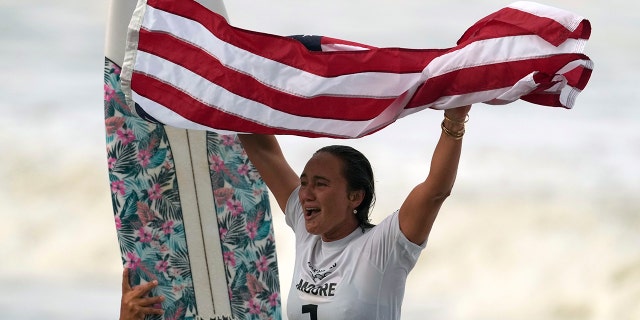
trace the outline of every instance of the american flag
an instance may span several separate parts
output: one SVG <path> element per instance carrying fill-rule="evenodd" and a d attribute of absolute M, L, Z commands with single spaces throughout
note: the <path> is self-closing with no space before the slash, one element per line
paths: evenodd
<path fill-rule="evenodd" d="M 222 133 L 237 132 L 298 135 L 312 137 L 355 138 L 370 134 L 392 123 L 397 119 L 424 109 L 447 109 L 475 103 L 506 104 L 520 99 L 544 106 L 572 108 L 578 94 L 587 86 L 594 64 L 583 52 L 591 31 L 590 21 L 571 12 L 531 2 L 516 2 L 480 20 L 468 29 L 454 47 L 443 49 L 378 48 L 353 42 L 318 36 L 285 37 L 233 27 L 221 16 L 193 1 L 157 0 L 140 0 L 130 25 L 122 81 L 127 99 L 141 115 L 165 124 L 182 128 L 214 131 Z"/>

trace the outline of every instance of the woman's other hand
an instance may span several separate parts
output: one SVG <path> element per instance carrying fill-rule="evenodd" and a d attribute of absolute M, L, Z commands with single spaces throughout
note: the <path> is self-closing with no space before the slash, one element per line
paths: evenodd
<path fill-rule="evenodd" d="M 153 288 L 157 286 L 157 280 L 141 285 L 136 286 L 132 288 L 129 283 L 129 269 L 125 268 L 123 272 L 122 287 L 122 296 L 121 301 L 120 320 L 143 320 L 145 316 L 153 314 L 158 315 L 162 315 L 164 311 L 161 308 L 159 304 L 164 301 L 164 297 L 160 296 L 148 297 L 148 295 Z"/>

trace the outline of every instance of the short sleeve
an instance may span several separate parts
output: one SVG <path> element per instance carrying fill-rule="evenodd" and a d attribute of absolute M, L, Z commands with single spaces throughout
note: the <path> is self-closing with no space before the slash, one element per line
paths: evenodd
<path fill-rule="evenodd" d="M 398 210 L 385 219 L 371 230 L 371 234 L 367 245 L 371 260 L 376 266 L 382 270 L 387 268 L 389 262 L 398 263 L 411 269 L 418 259 L 422 251 L 425 247 L 427 241 L 420 245 L 415 244 L 407 239 L 400 229 L 398 215 Z"/>
<path fill-rule="evenodd" d="M 290 195 L 285 208 L 285 220 L 288 226 L 292 228 L 296 232 L 296 227 L 300 220 L 302 212 L 302 208 L 299 199 L 298 194 L 300 186 L 297 186 Z"/>
<path fill-rule="evenodd" d="M 407 254 L 409 260 L 415 263 L 418 259 L 422 251 L 426 246 L 428 239 L 426 239 L 423 243 L 419 245 L 412 242 L 408 239 L 400 229 L 398 215 L 398 211 L 394 215 L 394 224 L 396 229 L 398 233 L 398 242 L 399 246 L 403 248 L 403 252 Z"/>

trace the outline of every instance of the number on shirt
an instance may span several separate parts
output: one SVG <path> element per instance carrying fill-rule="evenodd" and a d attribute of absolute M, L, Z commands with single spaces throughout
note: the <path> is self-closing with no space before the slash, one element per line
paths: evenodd
<path fill-rule="evenodd" d="M 302 314 L 309 313 L 310 315 L 310 320 L 317 320 L 317 305 L 312 304 L 302 305 Z"/>

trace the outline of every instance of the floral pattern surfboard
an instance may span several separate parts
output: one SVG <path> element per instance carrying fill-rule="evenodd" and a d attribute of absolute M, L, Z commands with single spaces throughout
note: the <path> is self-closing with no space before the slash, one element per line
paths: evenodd
<path fill-rule="evenodd" d="M 120 66 L 105 58 L 104 71 L 104 104 L 109 177 L 116 230 L 124 267 L 130 268 L 133 284 L 156 279 L 160 282 L 154 294 L 161 294 L 166 298 L 163 305 L 166 314 L 152 319 L 198 319 L 194 289 L 175 167 L 170 144 L 163 126 L 141 119 L 126 104 L 120 86 Z M 207 152 L 215 202 L 215 209 L 219 230 L 203 230 L 219 233 L 233 319 L 281 319 L 281 308 L 275 246 L 267 189 L 257 172 L 248 159 L 235 135 L 220 135 L 209 132 L 207 136 Z"/>

